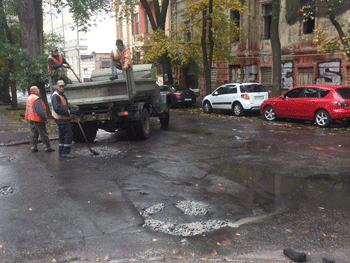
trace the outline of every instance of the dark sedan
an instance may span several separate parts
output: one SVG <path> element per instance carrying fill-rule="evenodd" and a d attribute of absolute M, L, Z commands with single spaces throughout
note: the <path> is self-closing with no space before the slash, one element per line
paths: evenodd
<path fill-rule="evenodd" d="M 160 87 L 160 91 L 162 92 L 166 92 L 167 96 L 168 103 L 171 107 L 186 106 L 191 106 L 196 103 L 196 96 L 195 92 L 186 87 L 183 87 L 175 85 L 161 85 Z"/>

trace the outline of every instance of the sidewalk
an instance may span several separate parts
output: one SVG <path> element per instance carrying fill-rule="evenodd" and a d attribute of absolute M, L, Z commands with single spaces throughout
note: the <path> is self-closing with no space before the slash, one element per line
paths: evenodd
<path fill-rule="evenodd" d="M 10 105 L 0 104 L 0 146 L 9 146 L 21 144 L 29 144 L 30 140 L 30 132 L 28 123 L 23 119 L 24 114 L 25 110 L 25 105 L 18 105 L 18 108 L 12 110 Z M 56 125 L 53 120 L 49 120 L 46 125 L 50 140 L 57 140 L 57 129 Z M 41 139 L 39 136 L 39 140 Z"/>

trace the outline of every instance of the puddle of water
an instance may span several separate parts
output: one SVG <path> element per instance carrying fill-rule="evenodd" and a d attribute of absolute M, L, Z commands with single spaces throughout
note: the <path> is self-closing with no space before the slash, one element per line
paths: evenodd
<path fill-rule="evenodd" d="M 286 208 L 295 209 L 300 205 L 304 205 L 334 209 L 347 209 L 350 205 L 350 180 L 340 175 L 337 177 L 326 174 L 313 174 L 305 178 L 293 176 L 275 174 L 269 170 L 256 168 L 250 165 L 233 164 L 228 162 L 215 166 L 215 174 L 219 174 L 231 180 L 244 186 L 249 189 L 249 197 L 245 196 L 243 200 L 249 200 L 260 208 L 269 213 Z"/>

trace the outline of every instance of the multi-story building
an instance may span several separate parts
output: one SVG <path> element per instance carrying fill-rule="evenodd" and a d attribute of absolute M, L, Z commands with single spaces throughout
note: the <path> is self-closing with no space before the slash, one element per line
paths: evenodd
<path fill-rule="evenodd" d="M 112 14 L 101 21 L 96 21 L 96 25 L 90 27 L 87 32 L 79 31 L 78 27 L 75 24 L 72 15 L 67 8 L 62 7 L 58 11 L 48 4 L 45 9 L 47 14 L 44 18 L 44 32 L 47 34 L 52 34 L 63 37 L 63 45 L 58 45 L 60 53 L 64 55 L 64 56 L 71 65 L 74 71 L 82 81 L 90 78 L 92 70 L 96 68 L 110 68 L 110 52 L 116 49 L 115 43 L 116 39 L 116 22 L 114 14 Z M 73 81 L 77 81 L 73 73 L 68 69 L 67 74 Z"/>
<path fill-rule="evenodd" d="M 332 54 L 319 51 L 317 45 L 313 42 L 315 35 L 313 30 L 319 27 L 326 28 L 329 32 L 327 38 L 338 34 L 327 15 L 321 8 L 307 11 L 308 16 L 303 16 L 301 10 L 303 1 L 291 0 L 281 0 L 279 29 L 282 53 L 282 90 L 288 89 L 295 85 L 318 83 L 341 84 L 350 84 L 350 65 L 343 53 L 339 52 Z M 270 38 L 270 32 L 272 12 L 272 0 L 245 0 L 244 4 L 248 9 L 241 14 L 235 10 L 228 10 L 230 19 L 234 20 L 241 28 L 241 37 L 232 41 L 232 48 L 231 55 L 239 57 L 237 61 L 231 64 L 226 61 L 217 61 L 212 64 L 212 90 L 226 81 L 251 81 L 260 82 L 268 88 L 272 89 L 272 52 Z M 171 0 L 171 24 L 174 31 L 184 22 L 184 15 L 186 0 Z M 350 7 L 345 4 L 336 8 L 335 12 L 338 20 L 344 22 L 350 22 Z M 199 82 L 201 90 L 205 93 L 204 80 L 202 77 Z M 184 39 L 190 37 L 185 34 Z"/>

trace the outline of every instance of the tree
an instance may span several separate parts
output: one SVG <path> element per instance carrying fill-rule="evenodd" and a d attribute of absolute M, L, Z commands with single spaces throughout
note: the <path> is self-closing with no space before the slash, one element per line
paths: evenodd
<path fill-rule="evenodd" d="M 233 61 L 236 59 L 230 55 L 231 48 L 231 44 L 230 40 L 236 38 L 240 35 L 238 26 L 231 20 L 226 11 L 233 8 L 243 13 L 244 8 L 239 0 L 219 0 L 215 1 L 215 5 L 213 4 L 213 0 L 205 0 L 193 1 L 187 0 L 187 17 L 191 20 L 193 31 L 193 38 L 188 44 L 201 50 L 202 54 L 202 60 L 205 78 L 206 88 L 206 92 L 207 94 L 211 93 L 211 72 L 213 60 L 218 61 L 224 60 Z M 200 38 L 200 46 L 198 46 L 198 38 Z M 201 32 L 199 37 L 195 32 Z"/>
<path fill-rule="evenodd" d="M 309 6 L 304 6 L 304 11 L 308 7 L 312 9 L 312 10 L 316 10 L 319 4 L 320 14 L 323 15 L 328 16 L 329 20 L 336 30 L 338 34 L 337 36 L 327 36 L 328 31 L 327 28 L 317 28 L 315 31 L 315 36 L 314 43 L 318 44 L 319 50 L 327 51 L 333 53 L 337 51 L 341 50 L 348 59 L 350 59 L 350 24 L 346 21 L 341 21 L 340 18 L 337 18 L 337 15 L 350 9 L 350 4 L 349 0 L 322 0 L 316 1 L 316 0 L 311 2 Z"/>
<path fill-rule="evenodd" d="M 273 73 L 272 96 L 275 97 L 279 96 L 281 92 L 281 45 L 279 35 L 279 28 L 280 0 L 273 0 L 272 5 L 272 14 L 270 34 L 271 45 L 272 49 L 273 67 Z"/>

